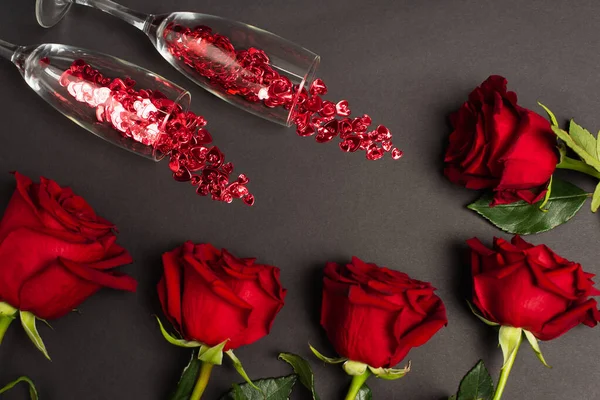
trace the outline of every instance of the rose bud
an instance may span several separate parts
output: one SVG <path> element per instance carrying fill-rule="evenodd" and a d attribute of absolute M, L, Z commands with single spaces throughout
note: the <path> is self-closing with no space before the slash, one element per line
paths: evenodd
<path fill-rule="evenodd" d="M 335 349 L 342 358 L 334 359 L 324 357 L 312 347 L 313 352 L 322 360 L 329 363 L 344 363 L 344 368 L 347 373 L 354 376 L 347 398 L 354 400 L 359 389 L 371 374 L 387 379 L 399 379 L 409 371 L 409 366 L 402 369 L 392 368 L 401 362 L 412 348 L 423 345 L 438 331 L 447 324 L 446 310 L 442 300 L 434 294 L 435 289 L 428 283 L 412 279 L 406 274 L 365 262 L 353 256 L 351 263 L 346 265 L 328 263 L 325 268 L 321 323 Z"/>
<path fill-rule="evenodd" d="M 161 325 L 162 333 L 170 343 L 185 347 L 199 347 L 198 358 L 203 362 L 192 399 L 199 399 L 204 391 L 213 365 L 221 365 L 223 351 L 232 359 L 236 368 L 243 378 L 250 381 L 232 350 L 254 342 L 268 334 L 276 316 L 283 306 L 286 292 L 279 280 L 279 269 L 272 266 L 257 264 L 253 258 L 237 258 L 224 249 L 219 250 L 209 244 L 194 244 L 188 241 L 181 246 L 163 255 L 164 274 L 158 285 L 158 294 L 164 313 L 182 338 L 177 338 L 167 333 Z"/>
<path fill-rule="evenodd" d="M 471 249 L 471 265 L 473 280 L 473 304 L 480 314 L 473 310 L 479 318 L 490 325 L 500 325 L 499 339 L 504 355 L 504 363 L 499 384 L 494 399 L 500 399 L 519 347 L 524 336 L 529 341 L 540 361 L 546 365 L 537 340 L 552 340 L 562 335 L 581 323 L 593 328 L 600 320 L 600 312 L 596 301 L 590 297 L 600 295 L 600 291 L 594 287 L 593 274 L 585 272 L 579 264 L 563 258 L 544 245 L 534 246 L 516 235 L 510 243 L 500 238 L 495 238 L 493 248 L 489 249 L 476 237 L 467 242 Z"/>
<path fill-rule="evenodd" d="M 103 287 L 135 292 L 137 282 L 129 276 L 110 270 L 133 261 L 127 250 L 116 244 L 115 226 L 110 222 L 98 216 L 83 198 L 74 194 L 70 188 L 63 188 L 51 180 L 42 177 L 39 184 L 16 172 L 17 187 L 0 222 L 0 341 L 11 322 L 18 316 L 35 345 L 48 357 L 47 352 L 35 326 L 36 319 L 50 320 L 58 318 L 72 311 L 85 300 Z"/>
<path fill-rule="evenodd" d="M 453 128 L 444 160 L 446 164 L 444 174 L 451 182 L 473 189 L 494 188 L 494 198 L 491 205 L 508 204 L 523 200 L 531 204 L 538 202 L 544 198 L 549 182 L 558 162 L 557 140 L 548 121 L 539 115 L 518 105 L 516 93 L 507 91 L 507 80 L 500 76 L 490 76 L 481 86 L 475 89 L 459 110 L 450 116 L 450 121 Z"/>

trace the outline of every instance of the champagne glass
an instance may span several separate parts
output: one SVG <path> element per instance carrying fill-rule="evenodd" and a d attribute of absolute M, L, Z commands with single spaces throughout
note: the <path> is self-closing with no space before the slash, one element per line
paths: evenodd
<path fill-rule="evenodd" d="M 38 21 L 42 26 L 49 27 L 57 23 L 67 12 L 72 4 L 86 5 L 103 11 L 122 19 L 146 33 L 160 54 L 178 70 L 203 88 L 241 109 L 285 126 L 295 125 L 296 133 L 303 137 L 314 136 L 316 143 L 327 143 L 337 138 L 339 148 L 345 152 L 364 151 L 368 160 L 379 160 L 388 152 L 393 159 L 400 159 L 404 153 L 393 144 L 391 131 L 383 125 L 371 126 L 373 120 L 366 114 L 349 119 L 351 112 L 347 100 L 340 100 L 336 103 L 320 97 L 328 92 L 325 83 L 314 77 L 320 61 L 319 56 L 276 35 L 249 25 L 206 14 L 182 12 L 160 15 L 150 15 L 131 10 L 110 0 L 36 0 L 36 13 Z"/>
<path fill-rule="evenodd" d="M 155 161 L 161 160 L 165 155 L 154 145 L 160 135 L 165 133 L 165 127 L 172 112 L 176 110 L 187 110 L 191 98 L 189 92 L 164 78 L 140 67 L 108 55 L 75 47 L 58 44 L 46 44 L 27 46 L 19 46 L 0 40 L 0 55 L 13 62 L 29 86 L 42 98 L 72 121 L 101 138 L 118 146 Z M 152 90 L 172 100 L 169 105 L 160 109 L 153 106 L 150 98 L 138 100 L 146 109 L 125 108 L 122 104 L 122 99 L 118 99 L 119 93 L 108 88 L 109 82 L 91 81 L 80 75 L 70 74 L 73 64 L 82 60 L 108 77 L 121 77 L 132 80 L 140 87 Z M 156 118 L 158 122 L 148 128 L 144 118 L 152 111 L 161 115 Z"/>
<path fill-rule="evenodd" d="M 134 11 L 109 0 L 36 0 L 36 15 L 38 22 L 45 27 L 51 27 L 64 17 L 72 4 L 85 5 L 104 11 L 125 21 L 143 31 L 163 57 L 178 70 L 200 86 L 231 104 L 265 119 L 287 126 L 293 125 L 297 105 L 304 100 L 303 95 L 312 83 L 320 60 L 319 56 L 302 47 L 273 34 L 250 25 L 206 14 L 186 12 L 177 12 L 161 15 L 152 15 Z"/>
<path fill-rule="evenodd" d="M 235 198 L 242 198 L 250 206 L 254 200 L 244 185 L 249 181 L 243 174 L 236 182 L 230 183 L 228 178 L 233 169 L 232 163 L 225 163 L 223 153 L 215 146 L 208 146 L 212 141 L 211 135 L 203 128 L 206 124 L 204 118 L 188 111 L 191 97 L 188 91 L 148 70 L 106 54 L 60 44 L 46 44 L 27 46 L 20 46 L 0 40 L 0 57 L 10 60 L 17 68 L 29 86 L 41 97 L 72 121 L 101 138 L 130 151 L 157 162 L 168 155 L 170 159 L 169 165 L 176 180 L 190 182 L 196 187 L 199 195 L 209 195 L 216 200 L 230 202 Z"/>

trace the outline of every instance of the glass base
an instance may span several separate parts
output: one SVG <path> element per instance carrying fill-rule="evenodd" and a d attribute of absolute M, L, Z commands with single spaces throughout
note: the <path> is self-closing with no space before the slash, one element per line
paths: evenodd
<path fill-rule="evenodd" d="M 39 24 L 45 28 L 49 28 L 57 24 L 62 19 L 69 9 L 72 4 L 72 0 L 36 0 L 36 18 Z"/>

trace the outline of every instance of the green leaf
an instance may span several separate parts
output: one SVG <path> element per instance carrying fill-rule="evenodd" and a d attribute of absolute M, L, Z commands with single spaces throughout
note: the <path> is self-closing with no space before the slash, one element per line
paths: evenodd
<path fill-rule="evenodd" d="M 372 392 L 370 388 L 365 384 L 363 384 L 356 397 L 355 400 L 372 400 Z"/>
<path fill-rule="evenodd" d="M 390 368 L 381 368 L 383 367 L 378 368 L 368 367 L 371 372 L 378 378 L 386 380 L 394 380 L 399 379 L 405 376 L 410 371 L 411 365 L 410 360 L 408 364 L 405 368 L 400 369 Z"/>
<path fill-rule="evenodd" d="M 538 101 L 538 105 L 540 105 L 546 112 L 547 113 L 551 123 L 554 126 L 558 126 L 557 118 L 555 116 L 552 111 L 543 104 L 542 103 Z"/>
<path fill-rule="evenodd" d="M 509 326 L 501 326 L 499 332 L 499 340 L 500 346 L 502 350 L 504 358 L 503 367 L 506 366 L 509 361 L 517 351 L 522 341 L 523 333 L 523 329 Z"/>
<path fill-rule="evenodd" d="M 246 382 L 257 390 L 260 390 L 252 381 L 249 377 L 244 369 L 242 364 L 241 362 L 233 352 L 233 350 L 230 350 L 225 353 L 229 356 L 233 363 L 234 367 L 238 373 Z"/>
<path fill-rule="evenodd" d="M 600 182 L 596 187 L 592 196 L 591 209 L 592 212 L 596 212 L 600 206 Z"/>
<path fill-rule="evenodd" d="M 242 390 L 238 384 L 233 384 L 232 386 L 232 390 L 230 393 L 232 396 L 233 400 L 246 400 L 246 398 Z"/>
<path fill-rule="evenodd" d="M 36 323 L 36 319 L 35 315 L 30 312 L 20 311 L 20 317 L 22 325 L 26 332 L 29 337 L 34 344 L 44 355 L 48 360 L 52 360 L 51 359 L 41 338 L 37 330 Z"/>
<path fill-rule="evenodd" d="M 188 341 L 174 337 L 173 335 L 166 331 L 159 317 L 156 316 L 161 332 L 164 338 L 171 344 L 179 347 L 192 348 L 201 347 L 202 345 L 201 343 L 194 341 Z"/>
<path fill-rule="evenodd" d="M 10 390 L 14 387 L 19 383 L 24 382 L 28 384 L 29 388 L 29 395 L 31 400 L 39 400 L 39 396 L 36 389 L 34 382 L 26 376 L 22 376 L 15 380 L 16 381 L 11 382 L 2 388 L 0 388 L 0 394 L 4 393 Z"/>
<path fill-rule="evenodd" d="M 254 389 L 253 387 L 246 383 L 239 385 L 237 389 L 233 388 L 231 391 L 221 398 L 221 400 L 288 400 L 294 386 L 298 378 L 294 373 L 293 375 L 275 378 L 262 379 L 254 382 L 256 386 L 260 388 L 260 392 Z"/>
<path fill-rule="evenodd" d="M 450 396 L 448 400 L 456 400 L 456 395 L 451 395 L 453 396 Z"/>
<path fill-rule="evenodd" d="M 498 326 L 499 324 L 495 322 L 488 320 L 479 314 L 477 309 L 475 307 L 471 302 L 467 301 L 467 303 L 472 313 L 483 322 L 488 325 L 491 326 Z"/>
<path fill-rule="evenodd" d="M 591 166 L 598 171 L 600 171 L 600 162 L 595 155 L 596 149 L 594 145 L 594 154 L 591 154 L 583 147 L 572 137 L 565 131 L 553 125 L 552 127 L 553 132 L 570 148 L 588 165 Z M 579 136 L 577 140 L 582 140 Z"/>
<path fill-rule="evenodd" d="M 486 193 L 478 200 L 467 207 L 478 213 L 499 228 L 509 233 L 525 235 L 548 231 L 570 220 L 581 208 L 588 196 L 587 192 L 568 182 L 554 178 L 552 194 L 549 198 L 546 207 L 548 212 L 542 212 L 537 204 L 530 205 L 524 201 L 490 207 L 489 205 L 493 197 L 493 193 Z"/>
<path fill-rule="evenodd" d="M 457 400 L 491 400 L 494 394 L 494 388 L 493 381 L 483 362 L 481 360 L 465 375 L 460 384 L 458 393 L 455 398 Z"/>
<path fill-rule="evenodd" d="M 523 330 L 524 334 L 531 346 L 539 360 L 541 361 L 543 365 L 549 368 L 551 368 L 546 362 L 539 346 L 539 343 L 536 337 L 530 332 L 526 330 Z"/>
<path fill-rule="evenodd" d="M 342 363 L 348 360 L 348 359 L 344 357 L 336 358 L 330 358 L 323 355 L 311 345 L 309 343 L 309 346 L 314 355 L 322 361 L 328 364 L 337 364 Z"/>
<path fill-rule="evenodd" d="M 228 339 L 215 346 L 211 347 L 204 345 L 200 346 L 198 357 L 199 360 L 205 362 L 215 365 L 221 365 L 223 357 L 223 350 L 228 340 Z"/>
<path fill-rule="evenodd" d="M 188 364 L 182 372 L 180 379 L 174 392 L 170 395 L 169 400 L 189 400 L 199 375 L 202 362 L 197 358 L 197 350 L 193 350 L 191 358 Z"/>
<path fill-rule="evenodd" d="M 290 364 L 299 378 L 301 383 L 312 393 L 313 400 L 319 400 L 319 397 L 316 391 L 315 386 L 315 382 L 314 374 L 311 367 L 309 363 L 301 357 L 295 354 L 289 353 L 280 353 L 278 358 Z"/>
<path fill-rule="evenodd" d="M 569 127 L 569 134 L 575 143 L 588 153 L 591 156 L 596 160 L 599 160 L 598 155 L 597 149 L 598 145 L 596 138 L 586 129 L 579 125 L 572 119 L 571 119 Z"/>

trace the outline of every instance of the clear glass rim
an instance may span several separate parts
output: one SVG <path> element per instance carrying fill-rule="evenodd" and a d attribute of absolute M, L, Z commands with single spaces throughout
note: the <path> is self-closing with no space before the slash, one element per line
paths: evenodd
<path fill-rule="evenodd" d="M 289 111 L 286 122 L 286 126 L 289 127 L 293 124 L 293 116 L 296 109 L 297 104 L 299 96 L 305 86 L 311 84 L 315 78 L 316 72 L 320 63 L 320 56 L 315 54 L 312 62 L 303 78 L 301 83 L 298 87 L 298 91 L 295 93 L 292 105 Z"/>
<path fill-rule="evenodd" d="M 67 13 L 72 5 L 73 4 L 71 0 L 63 0 L 63 4 L 61 4 L 56 0 L 36 0 L 35 11 L 36 19 L 39 25 L 45 28 L 50 28 L 54 26 L 63 19 L 63 18 Z M 61 11 L 57 15 L 53 16 L 52 20 L 48 21 L 45 17 L 43 10 L 43 5 L 50 2 L 56 7 L 56 9 Z"/>
<path fill-rule="evenodd" d="M 188 111 L 191 103 L 191 93 L 187 90 L 183 90 L 180 94 L 174 101 L 176 104 L 180 105 L 183 111 L 186 112 Z M 153 156 L 154 161 L 158 162 L 162 160 L 168 154 L 157 151 L 159 150 L 154 149 Z M 166 117 L 163 122 L 163 127 L 165 123 L 166 124 L 172 113 L 172 110 Z"/>

